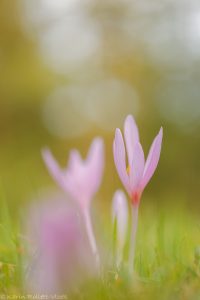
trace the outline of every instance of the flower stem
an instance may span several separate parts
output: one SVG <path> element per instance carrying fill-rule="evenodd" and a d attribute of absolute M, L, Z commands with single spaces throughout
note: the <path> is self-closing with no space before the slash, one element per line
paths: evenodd
<path fill-rule="evenodd" d="M 90 212 L 88 208 L 86 209 L 84 209 L 83 214 L 86 226 L 86 229 L 88 237 L 92 252 L 95 258 L 97 268 L 99 271 L 100 265 L 100 260 L 98 251 L 96 241 L 93 230 L 91 219 Z"/>
<path fill-rule="evenodd" d="M 129 270 L 130 274 L 133 274 L 134 270 L 134 263 L 135 249 L 136 237 L 138 221 L 138 210 L 139 206 L 137 205 L 133 205 L 131 206 L 132 214 L 132 218 L 131 235 L 130 242 L 129 259 Z"/>

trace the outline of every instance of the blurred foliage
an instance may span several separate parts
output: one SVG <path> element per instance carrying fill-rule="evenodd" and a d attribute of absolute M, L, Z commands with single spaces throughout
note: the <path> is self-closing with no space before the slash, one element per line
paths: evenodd
<path fill-rule="evenodd" d="M 71 299 L 160 299 L 199 299 L 200 291 L 199 280 L 200 276 L 199 239 L 200 224 L 198 214 L 190 214 L 185 207 L 176 205 L 171 209 L 168 207 L 153 209 L 151 204 L 147 204 L 141 211 L 139 223 L 139 230 L 137 238 L 137 244 L 135 264 L 135 273 L 133 278 L 129 277 L 126 264 L 119 272 L 113 264 L 113 259 L 111 255 L 112 243 L 111 232 L 110 227 L 107 227 L 107 240 L 105 240 L 104 250 L 105 254 L 101 276 L 85 282 L 78 288 L 76 288 L 69 292 L 67 296 Z M 22 269 L 25 277 L 27 268 L 25 256 L 25 250 L 27 243 L 26 238 L 20 234 L 18 229 L 14 227 L 13 221 L 10 217 L 5 206 L 2 210 L 0 222 L 4 225 L 0 227 L 1 236 L 0 243 L 0 276 L 1 280 L 0 287 L 0 293 L 14 297 L 14 295 L 26 295 L 27 292 L 23 284 Z"/>

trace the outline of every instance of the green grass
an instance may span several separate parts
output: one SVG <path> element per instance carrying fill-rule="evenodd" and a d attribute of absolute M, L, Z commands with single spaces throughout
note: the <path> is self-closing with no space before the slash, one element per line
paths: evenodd
<path fill-rule="evenodd" d="M 200 299 L 200 218 L 189 212 L 185 209 L 175 208 L 163 208 L 161 212 L 148 209 L 142 211 L 139 220 L 139 228 L 137 238 L 137 245 L 135 263 L 135 274 L 133 278 L 129 278 L 126 266 L 119 273 L 112 269 L 105 270 L 102 282 L 89 283 L 84 287 L 79 295 L 74 298 L 79 299 L 167 299 Z"/>
<path fill-rule="evenodd" d="M 69 295 L 67 299 L 78 299 L 82 300 L 89 299 L 93 300 L 112 299 L 173 299 L 177 300 L 182 299 L 186 299 L 195 300 L 200 299 L 200 217 L 196 214 L 191 212 L 185 208 L 176 208 L 173 206 L 167 208 L 155 209 L 148 201 L 148 207 L 145 203 L 140 209 L 135 262 L 135 274 L 133 278 L 128 277 L 126 262 L 119 273 L 110 263 L 102 272 L 101 278 L 86 282 L 78 289 Z M 25 255 L 24 247 L 19 222 L 11 218 L 3 195 L 2 194 L 0 209 L 0 294 L 23 294 L 23 278 L 22 271 L 24 267 Z M 125 248 L 125 258 L 129 249 Z M 111 227 L 107 230 L 112 233 Z"/>

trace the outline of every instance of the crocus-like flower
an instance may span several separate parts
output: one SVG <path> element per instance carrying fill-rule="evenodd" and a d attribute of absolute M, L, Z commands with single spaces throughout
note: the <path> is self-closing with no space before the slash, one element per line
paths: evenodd
<path fill-rule="evenodd" d="M 95 138 L 92 143 L 89 151 L 86 160 L 82 160 L 80 153 L 75 149 L 70 152 L 68 164 L 67 168 L 63 169 L 60 168 L 49 149 L 44 149 L 42 152 L 43 158 L 49 171 L 51 175 L 61 188 L 71 196 L 80 206 L 83 209 L 89 206 L 92 199 L 95 194 L 99 188 L 101 183 L 104 166 L 104 146 L 102 138 Z"/>
<path fill-rule="evenodd" d="M 115 137 L 113 145 L 113 149 L 114 159 L 117 171 L 120 178 L 126 190 L 130 197 L 132 204 L 132 222 L 131 243 L 129 261 L 130 268 L 132 268 L 132 264 L 134 257 L 135 239 L 137 227 L 138 213 L 138 208 L 143 191 L 153 175 L 157 167 L 160 156 L 163 132 L 162 127 L 158 134 L 155 138 L 151 146 L 146 162 L 145 161 L 143 149 L 140 143 L 138 129 L 133 117 L 130 115 L 128 115 L 125 121 L 124 126 L 124 140 L 121 131 L 117 127 Z M 128 165 L 126 162 L 126 151 L 127 153 L 127 158 Z"/>
<path fill-rule="evenodd" d="M 84 228 L 81 223 L 81 220 L 74 209 L 61 197 L 57 197 L 54 199 L 49 199 L 33 206 L 31 206 L 27 222 L 29 240 L 32 242 L 29 248 L 30 256 L 28 272 L 26 280 L 26 284 L 28 291 L 34 293 L 51 295 L 55 293 L 63 293 L 75 287 L 85 279 L 87 274 L 88 276 L 92 275 L 91 253 L 85 238 Z"/>
<path fill-rule="evenodd" d="M 128 159 L 128 166 L 126 163 L 126 153 L 125 149 L 124 140 L 120 129 L 116 129 L 115 137 L 113 147 L 114 159 L 117 170 L 120 178 L 131 199 L 132 203 L 136 205 L 139 204 L 142 193 L 146 185 L 147 185 L 155 171 L 159 160 L 161 148 L 163 131 L 161 128 L 158 134 L 155 138 L 150 149 L 147 159 L 145 164 L 144 152 L 139 140 L 139 135 L 137 126 L 132 116 L 128 115 L 125 121 L 124 128 L 124 135 L 127 153 Z"/>
<path fill-rule="evenodd" d="M 123 252 L 126 240 L 127 231 L 128 223 L 128 208 L 126 196 L 122 190 L 117 190 L 114 195 L 113 197 L 112 210 L 112 215 L 113 223 L 116 223 L 116 252 L 116 264 L 118 268 L 119 268 L 123 258 Z"/>
<path fill-rule="evenodd" d="M 71 150 L 67 168 L 61 169 L 51 153 L 47 148 L 42 151 L 43 158 L 48 169 L 51 175 L 61 188 L 75 200 L 78 204 L 81 212 L 84 218 L 87 230 L 88 236 L 91 246 L 93 252 L 96 257 L 97 263 L 99 266 L 99 257 L 96 244 L 91 222 L 90 209 L 90 204 L 101 183 L 104 166 L 104 144 L 102 138 L 95 138 L 92 143 L 89 151 L 86 160 L 82 160 L 81 156 L 77 150 Z"/>

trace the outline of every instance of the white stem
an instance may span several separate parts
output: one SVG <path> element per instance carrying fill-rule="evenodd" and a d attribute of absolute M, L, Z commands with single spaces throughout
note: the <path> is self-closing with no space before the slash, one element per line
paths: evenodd
<path fill-rule="evenodd" d="M 130 244 L 129 261 L 129 270 L 132 275 L 134 271 L 134 263 L 135 249 L 136 237 L 138 221 L 138 205 L 131 205 L 132 215 L 132 220 L 131 233 Z"/>
<path fill-rule="evenodd" d="M 92 225 L 91 219 L 90 212 L 88 208 L 87 208 L 83 210 L 83 214 L 86 226 L 86 229 L 88 237 L 92 252 L 95 258 L 97 267 L 99 270 L 100 264 L 100 260 L 98 251 L 96 241 L 93 230 Z"/>

